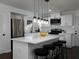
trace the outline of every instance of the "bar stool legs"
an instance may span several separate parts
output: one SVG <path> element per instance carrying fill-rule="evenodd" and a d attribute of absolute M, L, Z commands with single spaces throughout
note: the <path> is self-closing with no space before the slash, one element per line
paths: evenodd
<path fill-rule="evenodd" d="M 54 59 L 54 53 L 55 49 L 54 45 L 50 44 L 47 44 L 42 47 L 46 49 L 50 52 L 49 53 L 48 58 L 50 59 Z"/>
<path fill-rule="evenodd" d="M 65 59 L 67 59 L 67 52 L 66 43 L 65 46 Z"/>

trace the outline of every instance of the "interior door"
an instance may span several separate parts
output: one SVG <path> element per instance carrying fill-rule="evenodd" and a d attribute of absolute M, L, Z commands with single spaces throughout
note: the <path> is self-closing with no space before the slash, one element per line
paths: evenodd
<path fill-rule="evenodd" d="M 10 30 L 9 31 L 10 28 L 9 24 L 10 24 L 8 15 L 10 14 L 6 12 L 1 12 L 0 10 L 0 54 L 4 53 L 9 52 L 11 51 L 10 40 L 10 32 L 9 34 Z"/>
<path fill-rule="evenodd" d="M 3 49 L 3 35 L 2 37 L 3 29 L 3 17 L 0 13 L 0 53 L 2 53 Z"/>

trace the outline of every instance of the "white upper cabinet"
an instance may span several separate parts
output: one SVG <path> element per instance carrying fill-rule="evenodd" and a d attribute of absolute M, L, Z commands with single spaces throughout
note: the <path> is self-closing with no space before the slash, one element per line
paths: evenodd
<path fill-rule="evenodd" d="M 51 14 L 51 17 L 49 18 L 60 18 L 60 13 L 54 13 L 56 14 Z"/>
<path fill-rule="evenodd" d="M 64 15 L 62 16 L 61 17 L 61 26 L 72 26 L 72 15 Z"/>

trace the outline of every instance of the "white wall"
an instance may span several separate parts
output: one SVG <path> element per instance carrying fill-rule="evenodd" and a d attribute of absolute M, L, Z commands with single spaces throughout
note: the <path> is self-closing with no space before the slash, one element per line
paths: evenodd
<path fill-rule="evenodd" d="M 25 15 L 29 17 L 33 16 L 33 13 L 30 11 L 28 11 L 20 9 L 7 5 L 0 3 L 0 7 L 1 9 L 0 10 L 3 10 L 4 12 L 4 10 L 9 12 L 13 12 Z"/>
<path fill-rule="evenodd" d="M 0 53 L 10 52 L 11 50 L 11 40 L 10 42 L 11 38 L 11 29 L 10 24 L 11 14 L 9 13 L 13 12 L 21 14 L 28 16 L 33 16 L 32 12 L 28 11 L 25 11 L 14 7 L 10 6 L 0 3 L 0 14 L 2 15 L 3 19 L 3 34 L 4 32 L 6 34 L 6 38 L 5 36 L 4 41 L 7 43 L 5 44 L 6 43 L 2 44 L 0 42 L 0 45 L 4 46 L 5 49 L 1 50 Z"/>

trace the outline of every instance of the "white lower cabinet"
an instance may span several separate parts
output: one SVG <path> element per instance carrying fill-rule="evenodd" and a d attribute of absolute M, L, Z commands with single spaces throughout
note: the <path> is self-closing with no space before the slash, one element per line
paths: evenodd
<path fill-rule="evenodd" d="M 79 34 L 75 35 L 77 34 L 73 34 L 72 41 L 72 46 L 77 47 L 79 47 L 79 36 L 78 38 Z"/>
<path fill-rule="evenodd" d="M 66 34 L 66 35 L 59 38 L 59 40 L 65 40 L 66 42 L 66 46 L 69 48 L 73 47 L 72 46 L 71 39 L 72 35 L 70 34 Z"/>
<path fill-rule="evenodd" d="M 67 34 L 65 37 L 65 39 L 67 43 L 66 44 L 68 48 L 71 48 L 72 47 L 71 38 L 71 34 Z"/>

